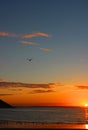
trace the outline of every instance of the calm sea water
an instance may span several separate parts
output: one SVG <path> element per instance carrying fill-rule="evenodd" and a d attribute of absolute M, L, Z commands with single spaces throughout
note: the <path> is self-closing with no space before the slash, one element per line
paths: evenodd
<path fill-rule="evenodd" d="M 4 109 L 0 109 L 0 120 L 11 121 L 16 121 L 29 122 L 44 123 L 77 123 L 77 124 L 81 123 L 85 123 L 87 122 L 87 118 L 88 112 L 86 107 L 86 109 L 82 108 L 78 108 L 62 107 L 30 107 L 28 108 L 16 108 Z"/>

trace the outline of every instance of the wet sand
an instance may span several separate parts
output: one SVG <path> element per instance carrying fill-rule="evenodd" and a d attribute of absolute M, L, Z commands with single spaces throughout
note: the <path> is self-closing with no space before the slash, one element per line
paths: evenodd
<path fill-rule="evenodd" d="M 16 121 L 18 122 L 12 121 L 0 121 L 0 130 L 1 128 L 6 129 L 7 128 L 8 129 L 12 128 L 10 129 L 88 129 L 88 124 L 66 124 L 52 123 L 36 123 L 22 122 Z"/>

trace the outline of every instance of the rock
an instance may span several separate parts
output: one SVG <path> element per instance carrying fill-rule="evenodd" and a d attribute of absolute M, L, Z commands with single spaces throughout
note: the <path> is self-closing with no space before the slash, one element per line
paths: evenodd
<path fill-rule="evenodd" d="M 11 106 L 11 105 L 7 103 L 2 100 L 0 100 L 0 108 L 13 108 L 13 106 Z"/>

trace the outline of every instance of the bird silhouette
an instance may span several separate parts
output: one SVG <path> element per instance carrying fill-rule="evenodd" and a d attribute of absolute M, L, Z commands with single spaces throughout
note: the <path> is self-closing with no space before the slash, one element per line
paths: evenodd
<path fill-rule="evenodd" d="M 29 59 L 28 57 L 27 59 L 30 63 L 32 60 L 32 58 Z"/>

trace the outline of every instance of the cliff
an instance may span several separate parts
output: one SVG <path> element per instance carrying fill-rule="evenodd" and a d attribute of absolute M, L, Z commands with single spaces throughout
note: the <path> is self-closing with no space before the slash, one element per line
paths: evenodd
<path fill-rule="evenodd" d="M 13 108 L 13 106 L 11 106 L 11 105 L 7 103 L 2 100 L 0 100 L 0 108 Z"/>

